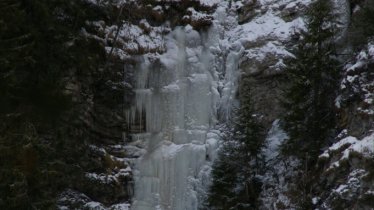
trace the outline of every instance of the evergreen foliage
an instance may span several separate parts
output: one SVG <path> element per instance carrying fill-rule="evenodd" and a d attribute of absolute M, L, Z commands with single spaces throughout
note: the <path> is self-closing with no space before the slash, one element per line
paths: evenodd
<path fill-rule="evenodd" d="M 223 138 L 224 142 L 219 151 L 217 160 L 214 163 L 212 173 L 213 182 L 209 192 L 208 205 L 210 209 L 225 210 L 256 209 L 258 205 L 257 199 L 260 193 L 261 187 L 261 182 L 259 178 L 261 174 L 260 168 L 264 165 L 264 161 L 261 152 L 264 146 L 264 140 L 263 129 L 253 111 L 253 107 L 250 94 L 250 83 L 245 77 L 242 81 L 240 92 L 241 105 L 234 113 L 235 117 L 227 128 Z"/>
<path fill-rule="evenodd" d="M 312 201 L 315 185 L 314 181 L 319 174 L 316 164 L 319 155 L 323 147 L 327 145 L 333 136 L 336 125 L 335 100 L 339 82 L 339 74 L 335 58 L 334 35 L 334 18 L 331 9 L 332 8 L 331 1 L 321 0 L 316 0 L 311 6 L 307 14 L 307 30 L 304 34 L 294 53 L 295 57 L 291 59 L 287 62 L 286 76 L 290 84 L 284 91 L 284 98 L 283 105 L 286 111 L 283 121 L 283 128 L 287 132 L 289 137 L 281 148 L 283 156 L 295 156 L 300 162 L 297 175 L 290 185 L 289 189 L 290 197 L 296 209 L 313 209 Z"/>
<path fill-rule="evenodd" d="M 208 199 L 208 209 L 221 210 L 227 210 L 236 207 L 238 194 L 236 191 L 236 187 L 238 183 L 238 172 L 242 163 L 237 155 L 237 149 L 236 151 L 237 143 L 229 138 L 230 133 L 228 132 L 224 138 L 224 142 L 219 150 L 217 159 L 214 163 L 212 172 L 212 176 L 213 182 L 209 190 Z"/>
<path fill-rule="evenodd" d="M 97 42 L 93 42 L 80 35 L 80 30 L 84 23 L 89 17 L 84 1 L 62 0 L 0 0 L 0 138 L 0 209 L 55 209 L 55 198 L 63 188 L 76 186 L 85 169 L 90 167 L 87 163 L 87 141 L 82 132 L 75 128 L 73 123 L 66 123 L 76 118 L 75 105 L 65 91 L 67 75 L 75 74 L 79 77 L 83 73 L 95 70 L 104 59 L 104 52 Z"/>
<path fill-rule="evenodd" d="M 374 2 L 372 1 L 366 1 L 361 4 L 361 5 L 358 11 L 355 12 L 352 17 L 351 27 L 350 27 L 348 39 L 352 44 L 354 48 L 359 48 L 367 44 L 367 42 L 371 39 L 373 39 L 374 33 Z M 350 8 L 353 9 L 355 8 Z"/>
<path fill-rule="evenodd" d="M 308 31 L 304 33 L 302 39 L 294 53 L 295 57 L 287 62 L 286 77 L 290 81 L 290 85 L 285 91 L 283 105 L 287 112 L 284 118 L 283 127 L 287 132 L 289 136 L 288 141 L 282 146 L 283 154 L 290 155 L 294 155 L 304 161 L 313 162 L 316 160 L 320 152 L 321 147 L 325 145 L 335 127 L 335 121 L 334 102 L 338 83 L 339 75 L 337 68 L 337 63 L 334 57 L 335 53 L 334 44 L 333 16 L 331 12 L 331 1 L 317 0 L 311 7 L 307 14 L 307 27 Z"/>

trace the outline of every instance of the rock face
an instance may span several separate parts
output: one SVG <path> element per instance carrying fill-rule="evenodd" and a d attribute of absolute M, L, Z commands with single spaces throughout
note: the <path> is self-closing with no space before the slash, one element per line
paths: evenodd
<path fill-rule="evenodd" d="M 372 92 L 373 88 L 372 84 L 373 76 L 370 70 L 373 66 L 374 46 L 369 43 L 363 50 L 356 55 L 352 62 L 348 63 L 344 69 L 344 76 L 341 85 L 341 94 L 337 101 L 338 106 L 342 112 L 342 119 L 341 124 L 348 129 L 350 135 L 362 137 L 370 133 L 371 131 L 373 119 L 373 96 Z"/>
<path fill-rule="evenodd" d="M 249 8 L 251 11 L 252 17 L 246 21 L 240 22 L 241 24 L 236 29 L 235 38 L 240 42 L 244 49 L 243 54 L 240 59 L 239 66 L 242 73 L 250 76 L 252 85 L 251 94 L 254 99 L 254 106 L 256 113 L 260 114 L 266 128 L 270 129 L 272 122 L 281 116 L 283 111 L 280 105 L 281 91 L 287 83 L 282 76 L 285 65 L 283 60 L 293 55 L 290 51 L 298 39 L 300 32 L 304 30 L 304 22 L 301 17 L 310 2 L 308 1 L 242 1 L 242 4 L 237 4 L 239 8 L 237 9 L 239 18 L 245 15 L 249 14 Z"/>
<path fill-rule="evenodd" d="M 372 134 L 360 140 L 351 136 L 343 138 L 338 142 L 329 147 L 320 157 L 321 164 L 325 165 L 321 180 L 322 185 L 321 194 L 315 199 L 319 201 L 316 204 L 322 208 L 343 209 L 371 209 L 374 204 L 373 189 L 372 180 L 374 163 L 372 159 L 373 155 L 374 141 Z M 345 130 L 341 135 L 343 136 L 347 134 Z"/>
<path fill-rule="evenodd" d="M 255 113 L 262 116 L 262 122 L 269 131 L 266 153 L 267 162 L 261 199 L 263 204 L 259 209 L 292 209 L 292 202 L 289 182 L 297 172 L 298 161 L 293 159 L 283 159 L 279 157 L 279 146 L 287 136 L 280 128 L 278 120 L 284 112 L 280 106 L 281 90 L 287 83 L 283 76 L 284 60 L 292 56 L 291 52 L 305 28 L 303 16 L 311 1 L 307 0 L 245 0 L 231 1 L 209 0 L 191 1 L 187 0 L 135 1 L 113 1 L 110 5 L 105 1 L 90 0 L 92 4 L 104 10 L 109 10 L 113 17 L 108 19 L 89 22 L 83 33 L 103 44 L 107 54 L 108 64 L 83 80 L 70 77 L 69 89 L 81 105 L 79 112 L 80 120 L 79 124 L 92 140 L 92 157 L 100 166 L 84 173 L 80 192 L 69 189 L 62 194 L 59 202 L 61 209 L 128 209 L 132 201 L 132 210 L 197 210 L 205 198 L 207 188 L 210 182 L 209 171 L 220 137 L 219 125 L 229 118 L 232 108 L 238 103 L 237 92 L 240 74 L 250 76 Z M 369 44 L 345 69 L 339 98 L 335 101 L 340 114 L 340 126 L 347 129 L 347 134 L 336 138 L 340 142 L 327 149 L 320 158 L 321 176 L 318 183 L 324 187 L 316 189 L 315 205 L 322 209 L 329 208 L 369 209 L 373 204 L 372 181 L 372 126 L 373 76 L 371 72 L 374 48 Z M 350 20 L 350 2 L 334 0 L 337 12 L 339 32 L 337 42 L 345 50 L 346 29 Z"/>
<path fill-rule="evenodd" d="M 323 154 L 319 157 L 320 161 L 319 165 L 322 167 L 322 173 L 320 183 L 323 188 L 319 190 L 320 194 L 316 197 L 317 205 L 322 208 L 343 209 L 371 209 L 374 204 L 372 191 L 373 175 L 373 135 L 372 88 L 373 78 L 371 73 L 373 58 L 373 48 L 372 44 L 367 44 L 343 69 L 343 77 L 340 89 L 341 94 L 336 101 L 336 105 L 340 112 L 340 127 L 346 128 L 336 137 L 337 142 L 325 150 Z"/>
<path fill-rule="evenodd" d="M 282 93 L 282 89 L 287 83 L 281 74 L 270 76 L 264 77 L 258 76 L 252 77 L 250 80 L 252 88 L 251 89 L 251 94 L 254 102 L 254 108 L 257 114 L 261 115 L 261 119 L 264 125 L 268 128 L 270 128 L 272 123 L 281 116 L 284 111 L 280 105 L 280 101 Z"/>

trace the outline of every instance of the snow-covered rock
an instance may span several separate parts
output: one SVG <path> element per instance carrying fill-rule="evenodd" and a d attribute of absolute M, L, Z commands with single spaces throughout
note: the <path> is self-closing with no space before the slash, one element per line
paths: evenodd
<path fill-rule="evenodd" d="M 291 158 L 286 158 L 280 155 L 280 147 L 284 141 L 288 138 L 287 134 L 281 129 L 279 120 L 275 120 L 272 125 L 272 126 L 267 135 L 266 142 L 266 146 L 263 152 L 265 158 L 266 164 L 264 168 L 265 171 L 263 176 L 261 177 L 263 185 L 262 187 L 262 191 L 260 195 L 261 204 L 260 209 L 266 210 L 267 209 L 292 209 L 292 204 L 291 200 L 288 195 L 290 186 L 290 180 L 294 177 L 297 172 L 298 160 Z"/>
<path fill-rule="evenodd" d="M 344 121 L 342 122 L 351 133 L 351 135 L 359 136 L 363 136 L 367 134 L 373 126 L 372 122 L 374 118 L 374 114 L 373 110 L 374 106 L 373 102 L 374 98 L 373 89 L 374 91 L 374 75 L 370 69 L 373 68 L 374 60 L 374 46 L 372 43 L 368 43 L 361 51 L 357 53 L 354 59 L 346 64 L 344 73 L 340 88 L 341 94 L 338 99 L 339 103 L 337 104 L 342 113 Z"/>
<path fill-rule="evenodd" d="M 325 165 L 321 180 L 325 185 L 321 194 L 321 199 L 319 203 L 319 206 L 324 209 L 339 209 L 343 208 L 354 209 L 368 209 L 372 208 L 374 196 L 373 193 L 374 188 L 372 184 L 373 169 L 374 163 L 373 159 L 374 155 L 374 135 L 373 133 L 361 139 L 350 136 L 346 137 L 337 142 L 324 151 L 324 152 L 320 157 L 321 164 Z"/>

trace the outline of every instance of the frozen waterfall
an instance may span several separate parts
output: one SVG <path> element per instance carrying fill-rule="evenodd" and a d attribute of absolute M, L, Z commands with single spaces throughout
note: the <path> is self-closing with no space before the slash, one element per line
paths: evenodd
<path fill-rule="evenodd" d="M 195 31 L 191 26 L 177 28 L 166 37 L 166 53 L 159 56 L 144 55 L 136 76 L 136 100 L 135 104 L 128 113 L 128 120 L 145 126 L 140 133 L 134 134 L 134 138 L 141 142 L 146 152 L 135 164 L 135 195 L 132 210 L 197 210 L 204 188 L 209 182 L 207 176 L 209 169 L 208 165 L 214 157 L 220 132 L 214 128 L 219 120 L 219 112 L 226 113 L 236 91 L 236 84 L 238 60 L 242 48 L 230 46 L 225 38 L 223 21 L 227 21 L 225 10 L 216 11 L 216 21 L 209 31 L 203 33 Z"/>

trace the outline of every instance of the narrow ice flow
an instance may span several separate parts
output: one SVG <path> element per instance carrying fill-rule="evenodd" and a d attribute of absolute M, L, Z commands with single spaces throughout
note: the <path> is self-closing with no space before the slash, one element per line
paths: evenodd
<path fill-rule="evenodd" d="M 145 147 L 146 152 L 135 164 L 135 192 L 132 210 L 197 210 L 205 187 L 209 184 L 207 165 L 214 159 L 219 133 L 215 128 L 221 116 L 218 112 L 226 113 L 237 87 L 237 77 L 238 59 L 241 52 L 240 48 L 230 48 L 221 40 L 224 36 L 222 26 L 216 22 L 209 31 L 204 33 L 193 30 L 191 26 L 177 28 L 166 38 L 167 50 L 165 54 L 153 57 L 145 55 L 136 75 L 136 98 L 135 105 L 128 111 L 128 121 L 144 133 L 136 135 Z"/>

